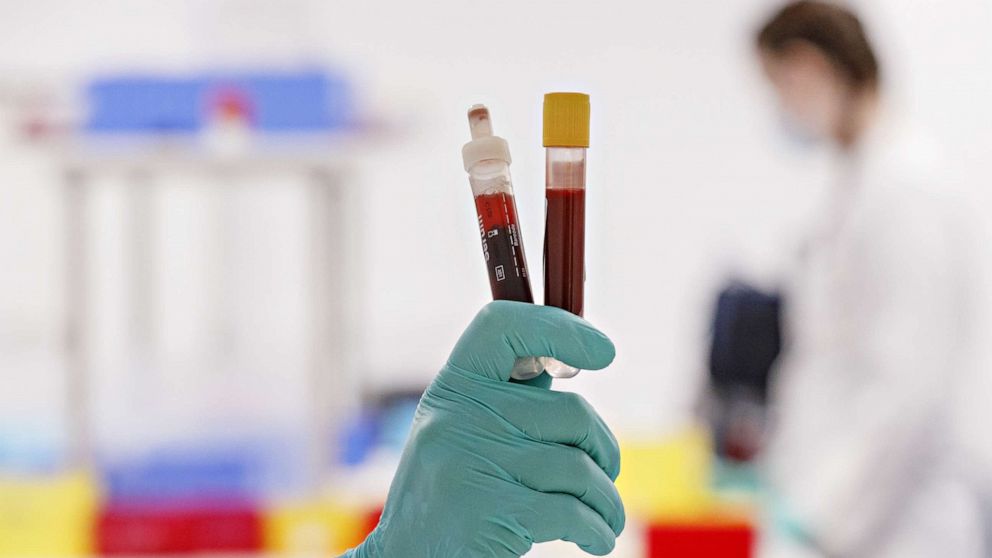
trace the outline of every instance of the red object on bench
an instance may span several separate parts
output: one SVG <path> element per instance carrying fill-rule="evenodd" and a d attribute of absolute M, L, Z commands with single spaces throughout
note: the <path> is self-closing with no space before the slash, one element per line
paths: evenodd
<path fill-rule="evenodd" d="M 753 528 L 749 525 L 740 523 L 722 524 L 657 524 L 649 526 L 647 532 L 647 558 L 749 558 L 754 555 L 755 536 Z"/>
<path fill-rule="evenodd" d="M 188 507 L 171 506 L 166 508 L 111 505 L 100 512 L 96 525 L 96 549 L 101 554 L 109 555 L 132 554 L 167 554 L 209 552 L 248 552 L 261 550 L 263 546 L 263 525 L 261 515 L 258 510 L 248 506 Z"/>

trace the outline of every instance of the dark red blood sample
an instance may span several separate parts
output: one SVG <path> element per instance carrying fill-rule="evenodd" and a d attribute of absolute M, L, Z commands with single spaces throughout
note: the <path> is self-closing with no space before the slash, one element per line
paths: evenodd
<path fill-rule="evenodd" d="M 489 276 L 493 299 L 533 303 L 533 297 L 527 272 L 525 258 L 520 238 L 513 196 L 505 193 L 476 195 L 475 201 L 478 214 L 483 251 Z"/>
<path fill-rule="evenodd" d="M 583 315 L 584 289 L 585 189 L 574 188 L 546 189 L 546 221 L 544 259 L 545 305 L 558 307 L 569 311 L 579 316 Z"/>

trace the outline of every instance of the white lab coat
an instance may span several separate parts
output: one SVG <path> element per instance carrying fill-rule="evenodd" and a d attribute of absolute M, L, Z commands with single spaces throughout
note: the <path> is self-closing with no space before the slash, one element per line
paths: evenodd
<path fill-rule="evenodd" d="M 763 556 L 899 557 L 971 558 L 981 556 L 981 529 L 974 494 L 960 481 L 951 464 L 953 394 L 967 349 L 962 346 L 968 308 L 969 255 L 963 252 L 961 240 L 968 233 L 948 196 L 940 192 L 941 178 L 934 153 L 919 136 L 898 125 L 882 124 L 872 131 L 853 156 L 843 156 L 841 175 L 803 252 L 799 268 L 785 294 L 787 340 L 777 375 L 775 427 L 766 455 L 771 488 L 785 513 L 809 534 L 813 542 L 803 544 L 772 534 L 763 538 Z"/>

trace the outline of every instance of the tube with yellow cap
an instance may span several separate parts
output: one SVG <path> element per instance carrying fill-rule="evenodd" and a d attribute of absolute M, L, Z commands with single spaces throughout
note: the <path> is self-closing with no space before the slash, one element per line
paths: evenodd
<path fill-rule="evenodd" d="M 582 317 L 584 308 L 585 249 L 585 183 L 586 151 L 589 145 L 590 104 L 588 95 L 581 93 L 547 93 L 544 98 L 544 113 L 543 144 L 546 148 L 546 217 L 544 259 L 544 285 L 545 305 L 559 307 Z M 546 373 L 557 378 L 568 378 L 576 375 L 579 370 L 550 357 L 542 357 Z"/>

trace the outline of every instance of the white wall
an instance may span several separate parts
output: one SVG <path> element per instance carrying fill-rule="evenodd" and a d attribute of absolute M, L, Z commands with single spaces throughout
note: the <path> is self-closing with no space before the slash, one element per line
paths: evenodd
<path fill-rule="evenodd" d="M 366 224 L 348 240 L 361 244 L 364 287 L 353 293 L 367 308 L 359 331 L 361 368 L 373 385 L 426 382 L 443 362 L 458 334 L 488 297 L 469 192 L 458 152 L 468 135 L 463 110 L 477 101 L 491 105 L 498 133 L 509 139 L 529 263 L 539 287 L 543 213 L 540 131 L 541 94 L 550 90 L 577 89 L 592 94 L 587 317 L 611 335 L 619 349 L 616 363 L 607 374 L 588 373 L 559 386 L 584 392 L 622 432 L 658 432 L 683 421 L 695 395 L 711 288 L 731 269 L 747 270 L 759 277 L 772 276 L 786 258 L 795 234 L 824 180 L 825 158 L 796 156 L 781 143 L 750 52 L 750 32 L 770 2 L 763 0 L 504 2 L 437 1 L 433 2 L 128 2 L 119 0 L 82 4 L 61 0 L 26 2 L 0 1 L 0 76 L 40 75 L 68 82 L 97 70 L 128 68 L 193 68 L 227 63 L 323 61 L 352 71 L 363 91 L 365 108 L 392 120 L 393 138 L 372 143 L 360 156 L 356 180 Z M 902 103 L 949 147 L 960 181 L 973 183 L 987 175 L 992 65 L 987 32 L 990 7 L 982 0 L 889 1 L 868 5 L 872 24 L 892 66 L 892 84 L 903 88 Z M 57 250 L 55 208 L 44 160 L 23 171 L 23 151 L 0 148 L 0 261 L 18 263 L 0 274 L 0 306 L 5 316 L 40 331 L 57 323 L 58 305 L 26 303 L 46 299 Z M 15 180 L 14 168 L 34 178 Z"/>

